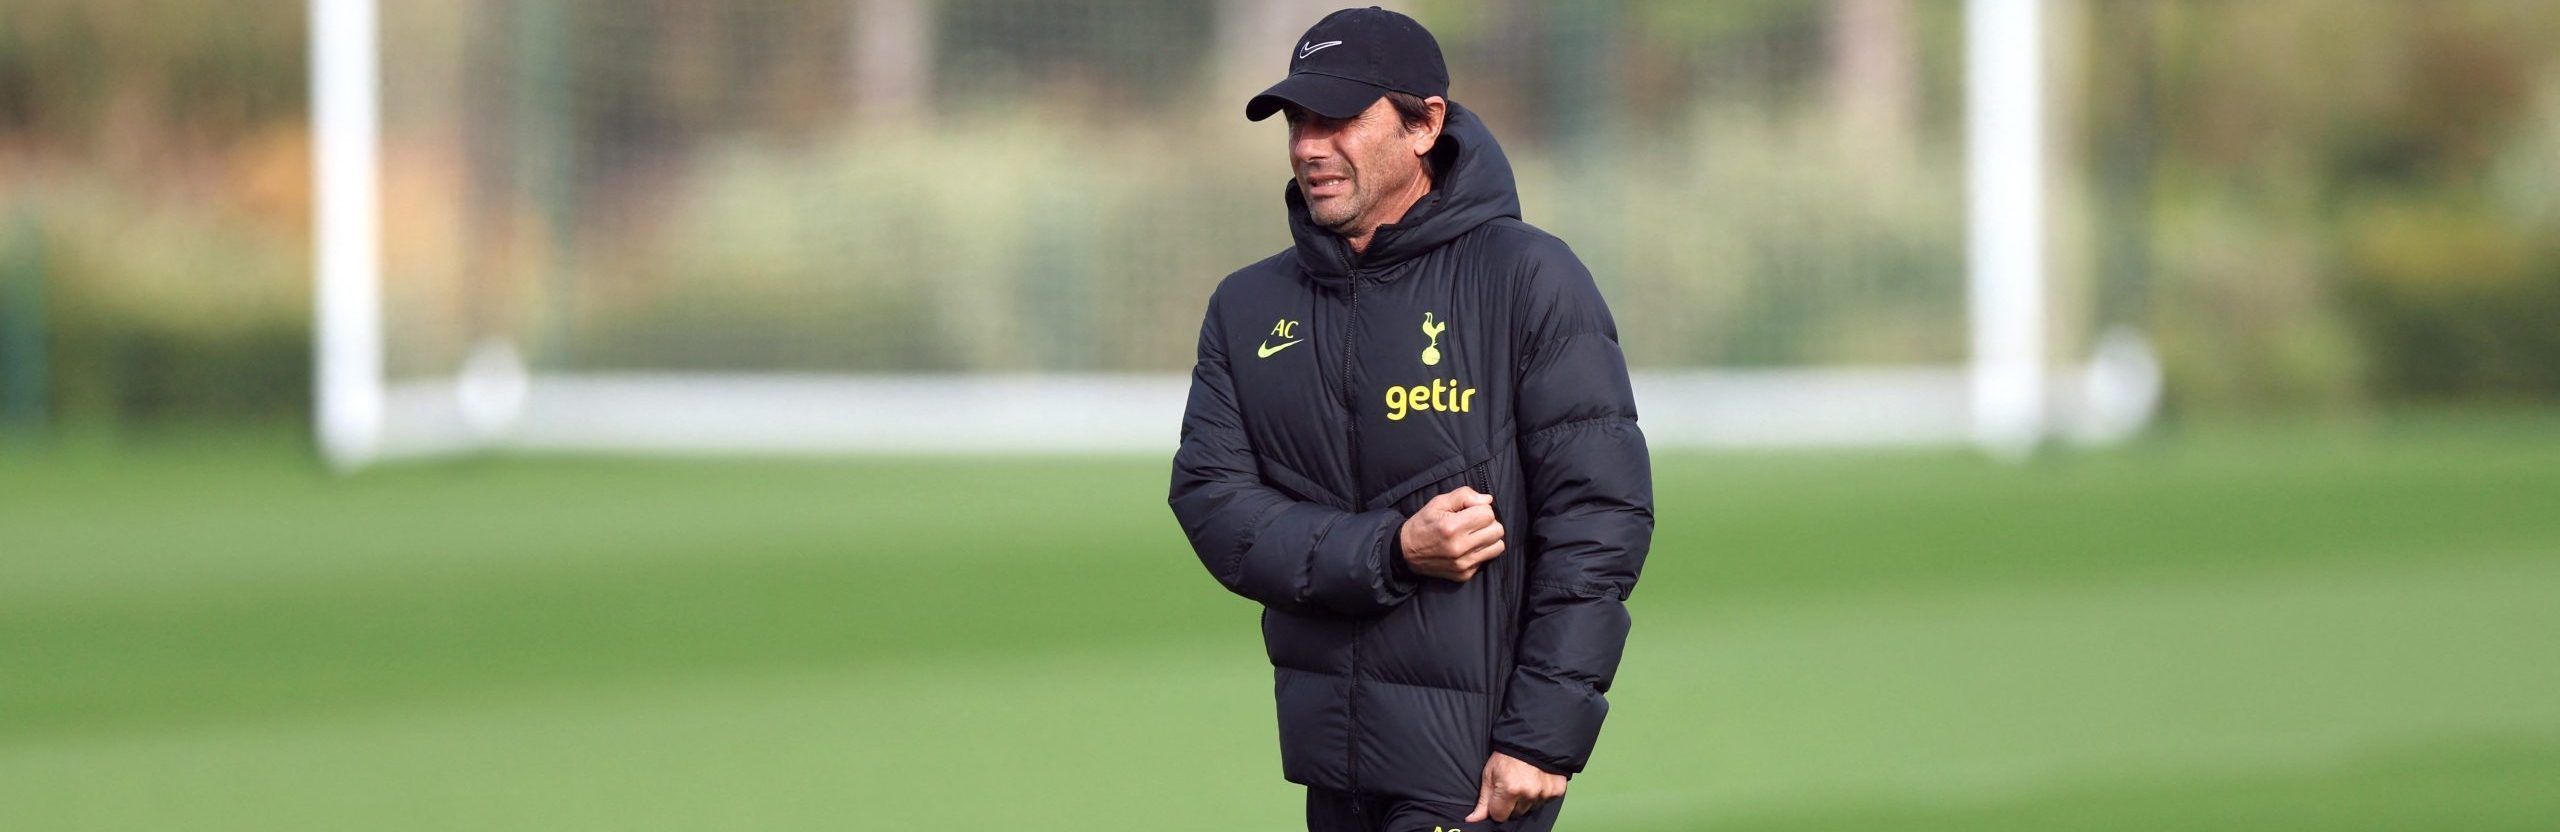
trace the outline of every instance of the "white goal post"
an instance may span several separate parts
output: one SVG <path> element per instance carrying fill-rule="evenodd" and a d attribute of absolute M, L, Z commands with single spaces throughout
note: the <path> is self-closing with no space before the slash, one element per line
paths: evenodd
<path fill-rule="evenodd" d="M 451 373 L 394 380 L 387 374 L 383 245 L 382 71 L 380 0 L 309 0 L 314 170 L 316 433 L 325 458 L 342 471 L 386 459 L 499 449 L 720 454 L 1166 452 L 1173 446 L 1187 379 L 1178 373 L 1046 372 L 873 373 L 561 371 L 532 367 L 504 340 L 478 344 Z M 2157 405 L 2160 367 L 2140 337 L 2120 330 L 2102 337 L 2086 362 L 2049 363 L 2044 15 L 2041 0 L 1967 0 L 1964 24 L 1966 357 L 1957 365 L 1640 369 L 1634 380 L 1648 435 L 1657 447 L 1976 445 L 2003 456 L 2019 456 L 2050 440 L 2109 441 L 2139 430 Z"/>

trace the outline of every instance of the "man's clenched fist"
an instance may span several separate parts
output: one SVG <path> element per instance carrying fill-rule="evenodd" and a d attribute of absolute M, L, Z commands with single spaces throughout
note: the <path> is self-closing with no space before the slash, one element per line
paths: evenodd
<path fill-rule="evenodd" d="M 1418 574 L 1459 582 L 1470 580 L 1481 565 L 1504 552 L 1503 530 L 1491 506 L 1493 497 L 1464 486 L 1433 498 L 1403 523 L 1398 536 L 1406 563 Z"/>
<path fill-rule="evenodd" d="M 1529 763 L 1496 751 L 1488 759 L 1481 784 L 1479 802 L 1465 819 L 1467 823 L 1475 823 L 1490 818 L 1497 822 L 1505 822 L 1563 796 L 1568 786 L 1568 777 L 1549 773 Z"/>

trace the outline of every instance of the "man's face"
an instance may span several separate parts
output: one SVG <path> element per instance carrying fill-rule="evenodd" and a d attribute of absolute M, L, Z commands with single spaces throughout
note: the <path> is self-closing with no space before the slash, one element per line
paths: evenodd
<path fill-rule="evenodd" d="M 1291 161 L 1296 181 L 1315 224 L 1346 236 L 1361 236 L 1381 223 L 1373 214 L 1385 197 L 1405 191 L 1422 175 L 1422 153 L 1428 150 L 1428 141 L 1405 129 L 1392 104 L 1382 97 L 1361 113 L 1346 119 L 1332 119 L 1292 106 L 1285 109 L 1289 127 Z"/>

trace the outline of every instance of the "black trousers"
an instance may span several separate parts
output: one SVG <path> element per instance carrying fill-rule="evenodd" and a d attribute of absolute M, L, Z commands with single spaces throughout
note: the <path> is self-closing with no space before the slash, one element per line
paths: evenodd
<path fill-rule="evenodd" d="M 1471 824 L 1463 822 L 1474 807 L 1369 796 L 1309 787 L 1307 802 L 1307 823 L 1309 832 L 1546 832 L 1553 828 L 1562 800 L 1551 801 L 1501 824 L 1488 819 Z"/>

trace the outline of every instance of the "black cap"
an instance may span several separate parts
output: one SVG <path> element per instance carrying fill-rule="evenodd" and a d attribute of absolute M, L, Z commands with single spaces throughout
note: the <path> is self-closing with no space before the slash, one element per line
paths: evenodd
<path fill-rule="evenodd" d="M 1347 118 L 1361 113 L 1390 90 L 1422 97 L 1446 96 L 1449 76 L 1436 39 L 1412 17 L 1374 7 L 1338 10 L 1319 21 L 1293 46 L 1289 76 L 1248 101 L 1246 116 L 1258 122 L 1291 103 L 1327 118 Z"/>

